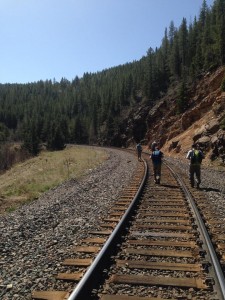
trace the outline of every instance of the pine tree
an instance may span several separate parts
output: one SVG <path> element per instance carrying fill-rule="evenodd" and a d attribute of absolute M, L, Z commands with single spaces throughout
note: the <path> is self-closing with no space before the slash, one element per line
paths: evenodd
<path fill-rule="evenodd" d="M 40 142 L 39 138 L 37 134 L 37 128 L 36 124 L 34 120 L 27 120 L 27 122 L 24 127 L 23 132 L 23 141 L 22 148 L 26 149 L 29 153 L 36 156 L 40 151 Z"/>
<path fill-rule="evenodd" d="M 182 76 L 186 76 L 184 75 L 187 74 L 187 70 L 188 52 L 188 36 L 187 23 L 185 18 L 183 18 L 182 23 L 180 27 L 178 35 L 179 37 L 179 52 L 180 56 L 181 72 Z"/>
<path fill-rule="evenodd" d="M 180 85 L 178 93 L 177 104 L 177 110 L 178 114 L 183 113 L 186 109 L 188 105 L 187 100 L 188 99 L 187 96 L 187 88 L 185 80 L 183 79 L 181 84 Z"/>
<path fill-rule="evenodd" d="M 225 64 L 225 0 L 218 0 L 216 1 L 217 15 L 217 26 L 218 34 L 217 39 L 218 37 L 219 56 L 220 60 L 220 64 Z"/>
<path fill-rule="evenodd" d="M 52 121 L 51 125 L 50 126 L 47 141 L 47 149 L 50 150 L 54 151 L 57 150 L 63 150 L 65 147 L 65 137 L 63 134 L 61 126 L 56 121 Z"/>

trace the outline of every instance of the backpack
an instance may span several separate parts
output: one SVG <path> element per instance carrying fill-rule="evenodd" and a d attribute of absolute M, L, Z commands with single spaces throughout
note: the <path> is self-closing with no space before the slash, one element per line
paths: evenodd
<path fill-rule="evenodd" d="M 191 164 L 201 164 L 202 160 L 202 155 L 200 151 L 198 150 L 193 150 L 191 153 L 191 158 L 190 156 Z"/>
<path fill-rule="evenodd" d="M 155 143 L 154 141 L 151 146 L 151 150 L 154 151 L 155 151 L 155 149 L 157 145 L 156 141 Z"/>
<path fill-rule="evenodd" d="M 142 147 L 139 143 L 137 146 L 137 150 L 140 151 L 142 151 Z"/>
<path fill-rule="evenodd" d="M 154 162 L 161 162 L 162 152 L 159 150 L 155 150 L 154 152 L 153 150 L 151 157 Z"/>

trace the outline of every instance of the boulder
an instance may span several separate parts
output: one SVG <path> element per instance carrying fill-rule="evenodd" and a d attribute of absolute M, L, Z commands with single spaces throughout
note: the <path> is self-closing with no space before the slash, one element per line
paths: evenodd
<path fill-rule="evenodd" d="M 217 119 L 215 119 L 211 120 L 207 125 L 206 123 L 205 127 L 207 134 L 212 134 L 216 133 L 219 129 L 220 127 L 219 123 Z"/>
<path fill-rule="evenodd" d="M 200 138 L 199 138 L 196 142 L 200 144 L 206 144 L 210 143 L 211 140 L 209 136 L 204 136 Z"/>

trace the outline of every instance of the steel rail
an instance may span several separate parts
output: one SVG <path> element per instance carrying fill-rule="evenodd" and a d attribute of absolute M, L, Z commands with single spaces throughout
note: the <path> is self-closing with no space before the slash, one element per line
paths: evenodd
<path fill-rule="evenodd" d="M 113 251 L 115 251 L 116 245 L 118 240 L 121 235 L 120 234 L 125 228 L 131 214 L 135 207 L 140 194 L 142 191 L 147 178 L 148 168 L 147 164 L 145 160 L 143 160 L 145 171 L 140 186 L 131 203 L 123 216 L 104 245 L 87 271 L 82 278 L 69 297 L 68 300 L 78 300 L 89 299 L 91 293 L 93 288 L 97 281 L 98 276 L 104 269 L 104 267 L 109 261 Z"/>
<path fill-rule="evenodd" d="M 192 196 L 190 192 L 184 183 L 181 177 L 176 173 L 175 172 L 169 164 L 170 163 L 164 161 L 165 165 L 170 169 L 176 179 L 177 179 L 185 193 L 194 212 L 196 216 L 196 220 L 201 230 L 201 232 L 207 246 L 210 256 L 212 264 L 215 274 L 217 278 L 218 286 L 221 295 L 221 299 L 225 299 L 225 280 L 222 269 L 213 246 L 207 230 L 201 216 Z"/>

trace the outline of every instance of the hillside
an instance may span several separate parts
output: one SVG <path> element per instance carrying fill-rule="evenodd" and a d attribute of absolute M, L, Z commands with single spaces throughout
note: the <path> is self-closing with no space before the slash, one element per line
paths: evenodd
<path fill-rule="evenodd" d="M 45 192 L 59 186 L 64 182 L 70 180 L 75 182 L 80 180 L 96 168 L 104 161 L 108 159 L 107 153 L 105 151 L 91 147 L 75 146 L 68 145 L 63 151 L 57 151 L 53 152 L 43 151 L 37 156 L 16 164 L 4 173 L 0 175 L 0 214 L 13 211 L 23 204 L 27 204 L 40 197 Z"/>
<path fill-rule="evenodd" d="M 24 84 L 0 84 L 0 140 L 1 146 L 13 142 L 20 142 L 25 153 L 35 157 L 44 146 L 51 151 L 64 149 L 66 144 L 80 144 L 122 147 L 133 146 L 140 141 L 147 147 L 153 140 L 157 139 L 168 154 L 183 156 L 194 140 L 200 142 L 208 156 L 220 157 L 224 156 L 224 146 L 219 150 L 219 135 L 221 139 L 225 131 L 218 131 L 225 128 L 224 105 L 224 98 L 220 90 L 221 83 L 225 92 L 225 79 L 224 75 L 225 57 L 225 0 L 215 0 L 212 6 L 208 7 L 204 0 L 199 15 L 194 21 L 189 23 L 184 17 L 179 27 L 175 27 L 173 21 L 165 31 L 161 45 L 154 50 L 151 46 L 140 60 L 113 67 L 96 73 L 84 73 L 83 78 L 75 77 L 71 82 L 64 77 L 58 82 L 54 80 L 40 80 L 36 82 Z M 4 147 L 0 147 L 0 169 L 4 170 L 8 168 L 5 163 L 5 154 Z M 211 148 L 212 144 L 215 148 L 213 154 Z"/>
<path fill-rule="evenodd" d="M 142 142 L 146 151 L 154 140 L 159 142 L 163 150 L 166 155 L 184 158 L 189 149 L 194 142 L 198 142 L 206 154 L 206 158 L 205 163 L 208 164 L 212 161 L 209 157 L 215 156 L 215 161 L 225 167 L 225 161 L 222 163 L 225 157 L 225 130 L 222 130 L 220 125 L 225 116 L 225 93 L 221 91 L 221 85 L 225 72 L 225 67 L 220 67 L 215 71 L 204 75 L 193 84 L 188 87 L 188 109 L 182 114 L 177 114 L 176 103 L 176 85 L 161 99 L 152 108 L 147 106 L 142 106 L 133 114 L 133 132 L 138 131 L 139 123 L 142 128 L 147 127 L 147 132 Z M 128 143 L 135 143 L 132 139 Z M 218 152 L 215 151 L 218 146 Z M 127 122 L 132 123 L 131 120 Z"/>

